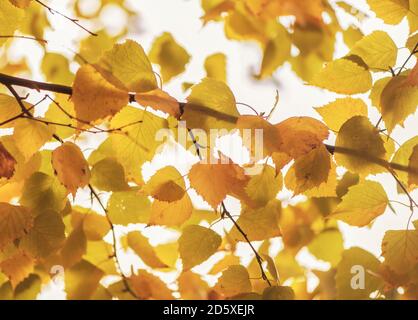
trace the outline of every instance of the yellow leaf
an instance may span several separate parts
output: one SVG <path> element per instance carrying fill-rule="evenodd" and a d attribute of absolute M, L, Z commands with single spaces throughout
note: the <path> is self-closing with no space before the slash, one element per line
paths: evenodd
<path fill-rule="evenodd" d="M 104 275 L 103 271 L 99 269 L 90 263 L 84 260 L 70 268 L 65 271 L 65 290 L 67 294 L 67 299 L 72 300 L 87 300 L 93 295 L 97 288 L 101 279 Z"/>
<path fill-rule="evenodd" d="M 191 225 L 186 227 L 178 241 L 179 245 L 179 251 L 183 264 L 183 270 L 186 271 L 202 263 L 215 253 L 221 244 L 222 240 L 218 234 L 210 229 L 196 225 Z"/>
<path fill-rule="evenodd" d="M 393 163 L 399 164 L 408 167 L 410 163 L 410 158 L 412 157 L 413 151 L 416 145 L 418 145 L 418 136 L 415 136 L 407 141 L 399 147 L 399 148 L 396 152 L 392 160 Z M 408 180 L 409 180 L 408 176 L 408 172 L 400 171 L 396 170 L 397 177 L 406 185 L 409 185 Z"/>
<path fill-rule="evenodd" d="M 225 164 L 205 164 L 200 162 L 194 165 L 191 169 L 188 176 L 190 180 L 191 185 L 203 198 L 206 201 L 215 209 L 223 201 L 227 194 L 239 189 L 243 189 L 245 187 L 247 180 L 244 174 L 244 170 L 230 161 Z"/>
<path fill-rule="evenodd" d="M 208 131 L 211 129 L 232 129 L 237 120 L 239 114 L 236 108 L 236 103 L 234 95 L 224 82 L 209 78 L 205 78 L 198 84 L 192 87 L 192 91 L 187 100 L 184 113 L 182 119 L 187 122 L 187 127 L 191 129 L 196 128 Z"/>
<path fill-rule="evenodd" d="M 262 171 L 259 175 L 252 176 L 249 181 L 245 189 L 246 192 L 250 199 L 254 201 L 258 206 L 263 206 L 267 204 L 271 199 L 275 198 L 278 192 L 282 189 L 283 185 L 283 178 L 281 174 L 276 175 L 275 169 L 271 166 L 265 165 Z"/>
<path fill-rule="evenodd" d="M 143 262 L 152 268 L 164 268 L 169 267 L 164 263 L 163 263 L 157 255 L 153 248 L 150 244 L 147 238 L 143 236 L 140 232 L 131 232 L 127 234 L 127 239 L 129 247 L 140 257 Z"/>
<path fill-rule="evenodd" d="M 15 172 L 15 169 L 17 162 L 15 159 L 4 146 L 0 141 L 0 179 L 4 178 L 8 179 L 12 178 Z"/>
<path fill-rule="evenodd" d="M 382 255 L 385 259 L 384 264 L 388 266 L 393 271 L 398 274 L 405 274 L 411 270 L 417 263 L 418 259 L 418 229 L 413 230 L 392 230 L 386 231 L 385 235 L 382 241 Z"/>
<path fill-rule="evenodd" d="M 0 248 L 1 248 L 26 234 L 33 226 L 33 217 L 31 213 L 27 208 L 20 206 L 14 206 L 7 203 L 0 203 Z"/>
<path fill-rule="evenodd" d="M 117 44 L 109 51 L 105 52 L 100 60 L 94 65 L 104 78 L 118 89 L 128 92 L 146 92 L 158 88 L 156 78 L 151 65 L 142 47 L 136 42 L 131 40 L 127 40 L 122 44 Z"/>
<path fill-rule="evenodd" d="M 345 43 L 350 49 L 359 41 L 364 37 L 364 35 L 360 29 L 356 27 L 352 26 L 351 26 L 344 30 L 343 33 L 343 38 Z"/>
<path fill-rule="evenodd" d="M 65 236 L 64 231 L 65 227 L 62 220 L 62 216 L 56 212 L 49 209 L 40 212 L 35 218 L 33 227 L 21 240 L 20 245 L 22 249 L 30 253 L 34 257 L 45 257 L 57 250 L 63 243 Z"/>
<path fill-rule="evenodd" d="M 297 262 L 294 255 L 291 250 L 285 250 L 280 251 L 278 255 L 276 256 L 275 261 L 276 266 L 280 280 L 283 282 L 290 278 L 300 277 L 304 275 L 304 271 L 302 267 Z"/>
<path fill-rule="evenodd" d="M 69 124 L 73 127 L 59 126 L 55 126 L 55 132 L 61 139 L 65 139 L 75 134 L 76 132 L 77 122 L 74 118 L 76 117 L 73 103 L 69 97 L 61 94 L 57 94 L 54 99 L 56 103 L 52 102 L 49 107 L 47 112 L 45 114 L 45 119 L 49 121 L 54 122 L 66 124 Z M 60 108 L 55 104 L 57 103 L 59 104 Z M 73 119 L 69 119 L 70 114 Z M 65 112 L 61 111 L 62 108 Z"/>
<path fill-rule="evenodd" d="M 416 111 L 418 98 L 418 86 L 409 85 L 407 76 L 398 76 L 392 78 L 387 84 L 383 90 L 381 96 L 381 110 L 383 119 L 385 122 L 386 128 L 390 134 L 397 124 L 403 125 L 405 119 Z"/>
<path fill-rule="evenodd" d="M 37 297 L 41 290 L 42 282 L 40 276 L 36 274 L 32 273 L 16 287 L 14 297 L 15 300 L 36 300 Z"/>
<path fill-rule="evenodd" d="M 156 110 L 162 111 L 177 118 L 181 117 L 180 116 L 180 106 L 177 100 L 169 95 L 169 94 L 165 92 L 160 89 L 156 89 L 143 93 L 137 93 L 135 96 L 136 101 L 143 106 L 146 107 L 148 106 Z"/>
<path fill-rule="evenodd" d="M 161 225 L 174 227 L 175 226 L 180 226 L 190 218 L 193 210 L 193 206 L 190 198 L 188 194 L 184 193 L 183 197 L 181 199 L 171 202 L 161 201 L 156 199 L 153 203 L 151 209 L 151 215 L 149 221 L 149 225 Z"/>
<path fill-rule="evenodd" d="M 389 67 L 394 67 L 396 63 L 397 59 L 397 55 L 398 49 L 396 45 L 390 36 L 386 32 L 382 31 L 376 31 L 364 37 L 354 45 L 350 52 L 352 55 L 356 55 L 362 58 L 369 68 L 376 71 L 385 71 L 389 70 Z"/>
<path fill-rule="evenodd" d="M 364 180 L 357 185 L 350 187 L 348 193 L 342 197 L 342 201 L 333 212 L 331 217 L 337 219 L 341 220 L 351 225 L 360 227 L 368 225 L 377 217 L 384 213 L 389 202 L 386 193 L 381 184 L 373 181 Z"/>
<path fill-rule="evenodd" d="M 56 173 L 59 180 L 73 196 L 75 196 L 78 188 L 85 187 L 89 183 L 90 177 L 90 171 L 89 166 L 78 146 L 71 142 L 66 142 L 52 152 L 52 165 Z"/>
<path fill-rule="evenodd" d="M 252 291 L 252 287 L 251 282 L 249 278 L 249 274 L 246 268 L 240 265 L 233 265 L 223 272 L 221 277 L 218 279 L 218 283 L 216 284 L 215 289 L 220 293 L 226 297 L 232 297 L 242 293 L 248 293 Z"/>
<path fill-rule="evenodd" d="M 344 123 L 337 136 L 336 143 L 336 150 L 335 157 L 337 164 L 346 167 L 349 171 L 365 175 L 379 173 L 384 171 L 384 167 L 370 162 L 368 158 L 379 159 L 385 159 L 386 152 L 383 140 L 379 134 L 378 129 L 373 126 L 367 117 L 359 116 L 355 116 Z"/>
<path fill-rule="evenodd" d="M 0 124 L 20 115 L 22 111 L 19 105 L 14 97 L 8 95 L 2 94 L 0 94 Z M 11 128 L 15 126 L 17 122 L 21 121 L 19 120 L 15 120 L 0 126 L 2 128 Z M 31 105 L 25 102 L 24 103 L 25 107 L 29 110 L 30 109 Z"/>
<path fill-rule="evenodd" d="M 355 62 L 345 58 L 342 58 L 329 63 L 317 74 L 313 78 L 310 83 L 312 85 L 338 93 L 352 95 L 350 94 L 364 93 L 370 90 L 372 86 L 372 77 L 369 71 L 363 66 Z"/>
<path fill-rule="evenodd" d="M 42 71 L 48 81 L 54 83 L 65 85 L 71 85 L 73 81 L 74 77 L 70 70 L 69 63 L 68 59 L 62 55 L 55 53 L 46 53 L 43 58 L 41 65 Z"/>
<path fill-rule="evenodd" d="M 79 56 L 76 56 L 75 59 L 80 65 L 87 63 L 93 64 L 99 61 L 105 52 L 111 50 L 115 42 L 115 38 L 113 38 L 104 30 L 100 30 L 102 31 L 97 32 L 97 36 L 92 35 L 86 38 L 80 42 Z"/>
<path fill-rule="evenodd" d="M 369 299 L 369 295 L 373 292 L 382 288 L 383 282 L 379 274 L 380 262 L 374 255 L 358 247 L 353 247 L 343 252 L 342 259 L 337 268 L 336 278 L 337 298 L 350 300 Z"/>
<path fill-rule="evenodd" d="M 223 259 L 219 261 L 214 265 L 210 271 L 210 274 L 215 275 L 223 271 L 229 267 L 230 266 L 235 265 L 239 265 L 240 263 L 240 258 L 232 254 L 227 254 Z"/>
<path fill-rule="evenodd" d="M 101 190 L 106 191 L 121 191 L 128 190 L 129 186 L 126 181 L 124 168 L 116 159 L 107 157 L 102 160 L 97 162 L 93 167 L 91 171 L 91 184 Z"/>
<path fill-rule="evenodd" d="M 185 194 L 186 190 L 184 179 L 177 169 L 171 166 L 168 166 L 163 168 L 156 172 L 146 184 L 143 188 L 143 191 L 158 200 L 163 201 L 171 202 L 176 201 L 182 199 Z"/>
<path fill-rule="evenodd" d="M 273 199 L 265 206 L 257 209 L 243 208 L 240 216 L 237 221 L 237 223 L 246 234 L 250 241 L 258 241 L 280 236 L 281 233 L 279 227 L 278 220 L 281 210 L 281 205 L 280 201 Z M 246 241 L 235 226 L 230 230 L 230 236 L 237 241 Z"/>
<path fill-rule="evenodd" d="M 107 218 L 104 216 L 95 213 L 91 213 L 86 214 L 83 220 L 83 229 L 87 239 L 91 241 L 97 241 L 102 240 L 105 235 L 109 232 L 111 228 Z"/>
<path fill-rule="evenodd" d="M 414 148 L 412 153 L 409 159 L 409 167 L 411 171 L 409 174 L 408 182 L 409 186 L 416 185 L 414 186 L 418 186 L 418 143 Z"/>
<path fill-rule="evenodd" d="M 328 138 L 329 134 L 328 129 L 323 123 L 313 118 L 307 117 L 293 117 L 277 124 L 276 125 L 280 138 L 279 141 L 279 150 L 287 154 L 291 157 L 295 159 L 309 153 L 312 150 L 321 145 L 324 140 Z"/>
<path fill-rule="evenodd" d="M 190 58 L 189 54 L 187 52 L 183 47 L 179 45 L 170 33 L 166 32 L 162 34 L 162 35 L 155 39 L 151 49 L 149 55 L 151 62 L 155 63 L 160 65 L 162 77 L 164 82 L 168 82 L 174 77 L 184 72 L 186 64 L 189 62 Z"/>
<path fill-rule="evenodd" d="M 34 269 L 34 259 L 29 256 L 23 252 L 18 252 L 7 259 L 0 262 L 0 269 L 9 279 L 13 288 L 14 288 L 32 273 Z"/>
<path fill-rule="evenodd" d="M 182 272 L 178 279 L 179 291 L 182 299 L 187 300 L 209 300 L 209 287 L 207 283 L 202 280 L 200 276 L 190 271 L 185 271 L 187 272 Z"/>
<path fill-rule="evenodd" d="M 132 190 L 117 192 L 113 192 L 108 204 L 109 217 L 112 223 L 126 226 L 130 224 L 143 223 L 147 223 L 149 219 L 150 211 L 151 204 L 147 196 L 139 194 L 138 189 L 130 189 Z"/>
<path fill-rule="evenodd" d="M 204 64 L 206 75 L 209 78 L 213 78 L 220 81 L 227 82 L 227 70 L 226 72 L 227 65 L 226 56 L 222 53 L 216 53 L 207 57 Z"/>
<path fill-rule="evenodd" d="M 294 191 L 295 195 L 320 186 L 323 183 L 327 181 L 330 174 L 331 166 L 331 156 L 323 144 L 320 146 L 314 149 L 307 154 L 296 159 L 294 165 L 291 167 L 286 175 L 285 180 L 286 187 Z"/>
<path fill-rule="evenodd" d="M 171 290 L 169 290 L 164 282 L 157 277 L 143 270 L 139 270 L 138 275 L 134 275 L 129 278 L 129 282 L 137 296 L 141 299 L 169 300 L 174 299 Z"/>
<path fill-rule="evenodd" d="M 279 151 L 279 147 L 281 143 L 281 137 L 278 131 L 274 125 L 270 123 L 261 116 L 244 115 L 239 117 L 236 126 L 240 131 L 244 146 L 250 151 L 252 157 L 254 157 L 253 162 L 261 160 L 275 152 Z M 260 151 L 256 149 L 262 147 L 262 153 L 256 154 Z"/>
<path fill-rule="evenodd" d="M 87 250 L 83 258 L 83 259 L 92 264 L 99 269 L 109 275 L 120 275 L 118 270 L 116 268 L 115 261 L 113 256 L 114 252 L 113 246 L 103 241 L 88 241 L 87 246 Z"/>
<path fill-rule="evenodd" d="M 368 116 L 368 111 L 367 106 L 363 100 L 349 97 L 338 99 L 324 106 L 316 108 L 315 109 L 321 116 L 323 120 L 326 124 L 330 130 L 338 132 L 342 125 L 348 120 L 355 116 Z"/>
<path fill-rule="evenodd" d="M 87 249 L 87 240 L 83 228 L 83 223 L 81 222 L 71 233 L 68 237 L 61 251 L 62 260 L 64 268 L 69 268 L 76 264 L 76 263 L 80 262 Z"/>
<path fill-rule="evenodd" d="M 120 132 L 124 134 L 111 135 L 107 140 L 110 145 L 110 151 L 106 151 L 107 155 L 115 157 L 124 168 L 127 177 L 129 181 L 134 181 L 139 185 L 143 183 L 141 169 L 143 163 L 150 160 L 154 157 L 158 147 L 165 141 L 157 138 L 158 134 L 161 129 L 168 128 L 168 124 L 167 120 L 149 112 L 128 106 L 113 118 L 111 122 L 111 128 L 116 129 L 122 128 Z"/>
<path fill-rule="evenodd" d="M 265 300 L 294 300 L 295 298 L 295 294 L 292 288 L 287 286 L 273 286 L 266 288 L 263 292 L 262 299 Z"/>
<path fill-rule="evenodd" d="M 20 119 L 15 126 L 13 137 L 17 147 L 25 158 L 27 160 L 34 154 L 47 142 L 51 139 L 54 132 L 53 127 L 49 126 L 45 124 L 34 120 L 26 119 Z"/>
<path fill-rule="evenodd" d="M 407 14 L 409 10 L 409 0 L 367 0 L 367 4 L 368 3 L 372 11 L 374 11 L 377 16 L 382 19 L 385 23 L 395 25 L 400 23 L 404 18 Z"/>
<path fill-rule="evenodd" d="M 128 92 L 117 88 L 111 84 L 91 65 L 83 65 L 78 71 L 74 80 L 72 100 L 74 103 L 75 111 L 78 119 L 83 121 L 78 125 L 82 126 L 86 122 L 94 122 L 97 120 L 113 116 L 129 103 L 129 97 Z"/>
<path fill-rule="evenodd" d="M 25 16 L 24 11 L 18 8 L 13 5 L 8 1 L 1 1 L 0 6 L 0 34 L 7 36 L 12 36 L 19 27 L 23 21 Z M 8 39 L 0 38 L 0 46 Z"/>
<path fill-rule="evenodd" d="M 67 192 L 57 179 L 40 172 L 36 172 L 26 180 L 23 189 L 22 196 L 20 200 L 21 204 L 29 208 L 40 209 L 51 209 L 60 212 L 64 207 L 67 200 Z"/>
<path fill-rule="evenodd" d="M 412 0 L 410 1 L 409 2 L 409 11 L 407 16 L 409 24 L 410 34 L 411 34 L 417 31 L 418 29 L 418 2 L 413 0 Z"/>
<path fill-rule="evenodd" d="M 21 8 L 25 8 L 29 6 L 29 5 L 32 0 L 10 0 L 11 3 L 17 7 Z"/>
<path fill-rule="evenodd" d="M 392 78 L 393 77 L 387 77 L 379 79 L 375 82 L 369 96 L 372 102 L 372 105 L 376 107 L 381 113 L 382 108 L 381 107 L 381 96 L 384 89 L 389 82 Z"/>
<path fill-rule="evenodd" d="M 258 76 L 261 79 L 271 76 L 277 68 L 281 66 L 290 56 L 291 46 L 292 44 L 288 33 L 286 29 L 279 24 L 278 27 L 277 34 L 274 39 L 269 40 L 264 50 L 263 58 L 260 72 Z"/>
<path fill-rule="evenodd" d="M 321 260 L 329 262 L 333 267 L 337 265 L 341 259 L 341 255 L 344 249 L 343 244 L 343 238 L 340 231 L 337 229 L 326 229 L 316 236 L 312 242 L 308 246 L 309 251 L 317 258 Z"/>

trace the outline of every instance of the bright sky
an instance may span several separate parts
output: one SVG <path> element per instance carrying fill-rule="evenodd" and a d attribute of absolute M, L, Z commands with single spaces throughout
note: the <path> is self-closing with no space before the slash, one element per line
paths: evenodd
<path fill-rule="evenodd" d="M 261 60 L 261 50 L 254 44 L 234 42 L 225 38 L 222 23 L 210 23 L 203 28 L 199 18 L 203 13 L 198 0 L 130 0 L 133 9 L 141 14 L 135 21 L 128 21 L 133 31 L 127 38 L 135 39 L 148 51 L 154 38 L 164 32 L 171 32 L 178 42 L 183 45 L 192 57 L 185 73 L 164 88 L 180 100 L 186 98 L 180 86 L 184 81 L 197 82 L 204 77 L 203 62 L 208 55 L 217 52 L 224 52 L 228 58 L 228 76 L 229 84 L 238 101 L 249 104 L 259 111 L 269 111 L 274 103 L 276 88 L 280 93 L 280 105 L 271 122 L 277 122 L 292 116 L 299 115 L 318 117 L 313 108 L 334 100 L 337 95 L 326 92 L 306 85 L 294 75 L 288 63 L 274 74 L 275 81 L 256 81 L 251 78 L 251 73 L 257 69 Z M 409 214 L 408 209 L 395 205 L 396 215 L 389 211 L 377 219 L 371 229 L 351 227 L 341 223 L 346 247 L 357 246 L 364 248 L 379 256 L 381 252 L 379 247 L 385 231 L 389 229 L 405 229 Z M 67 55 L 71 55 L 70 49 L 76 51 L 73 41 L 83 34 L 73 25 L 57 16 L 51 16 L 51 21 L 55 29 L 44 37 L 50 41 L 49 49 Z M 368 34 L 375 30 L 383 30 L 388 32 L 400 48 L 404 47 L 406 40 L 408 27 L 406 21 L 395 27 L 384 25 L 380 20 L 368 19 L 360 27 L 364 33 Z M 34 79 L 43 80 L 39 70 L 39 62 L 43 54 L 38 45 L 25 41 L 17 41 L 11 59 L 16 59 L 21 56 L 27 56 L 34 67 Z M 418 115 L 414 115 L 406 121 L 406 129 L 396 128 L 392 136 L 397 142 L 402 143 L 417 134 Z M 117 9 L 111 6 L 103 15 L 103 21 L 110 32 L 118 32 L 119 20 L 127 18 Z M 390 175 L 381 174 L 376 179 L 383 182 L 390 199 L 407 202 L 406 197 L 398 196 L 396 192 L 396 185 Z M 306 250 L 298 258 L 309 267 L 327 268 L 326 264 L 317 262 Z M 40 298 L 63 298 L 62 285 L 51 286 Z M 173 234 L 164 232 L 158 227 L 145 232 L 151 236 L 159 235 L 159 240 L 173 238 Z M 373 16 L 364 0 L 347 1 Z M 165 162 L 160 158 L 152 165 L 147 166 L 145 175 L 149 175 Z M 53 7 L 64 12 L 69 1 L 49 1 Z M 123 256 L 127 272 L 130 264 L 141 265 L 132 256 Z M 340 39 L 336 57 L 344 56 L 348 51 Z M 409 54 L 408 50 L 400 49 L 398 65 L 402 63 Z M 373 123 L 379 119 L 376 109 L 370 108 L 370 116 Z M 175 273 L 163 276 L 169 283 L 175 279 Z M 204 265 L 195 270 L 206 272 L 208 267 Z M 96 0 L 83 0 L 88 7 Z M 347 15 L 343 15 L 345 23 L 352 22 Z M 245 254 L 249 254 L 248 247 L 241 249 Z M 230 202 L 231 207 L 236 209 L 236 203 Z M 242 108 L 240 112 L 247 113 L 248 109 Z M 316 282 L 313 277 L 311 285 Z M 418 197 L 417 191 L 413 196 Z M 280 246 L 278 242 L 276 250 Z"/>

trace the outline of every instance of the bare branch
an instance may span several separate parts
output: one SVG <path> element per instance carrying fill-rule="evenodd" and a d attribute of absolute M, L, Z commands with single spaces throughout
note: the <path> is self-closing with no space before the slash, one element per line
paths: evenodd
<path fill-rule="evenodd" d="M 35 0 L 36 2 L 45 8 L 52 14 L 57 14 L 61 16 L 74 24 L 88 33 L 93 36 L 98 36 L 97 34 L 90 31 L 79 23 L 79 20 L 74 18 L 69 17 L 66 15 L 56 10 L 45 4 L 39 0 Z"/>

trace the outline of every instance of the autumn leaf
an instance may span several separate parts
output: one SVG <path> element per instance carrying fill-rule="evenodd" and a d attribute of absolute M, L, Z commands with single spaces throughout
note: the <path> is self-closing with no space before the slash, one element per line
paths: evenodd
<path fill-rule="evenodd" d="M 358 247 L 353 247 L 343 252 L 342 259 L 337 268 L 336 280 L 337 292 L 337 299 L 344 299 L 354 300 L 359 299 L 369 299 L 369 295 L 373 292 L 381 288 L 383 284 L 379 274 L 379 269 L 380 263 L 378 259 L 370 253 Z M 364 290 L 357 290 L 360 285 Z"/>
<path fill-rule="evenodd" d="M 378 17 L 382 19 L 385 23 L 392 24 L 396 24 L 400 23 L 407 14 L 409 10 L 409 0 L 366 0 L 372 10 L 375 12 Z"/>
<path fill-rule="evenodd" d="M 143 93 L 137 93 L 135 97 L 136 102 L 137 102 L 143 106 L 150 106 L 151 108 L 165 112 L 175 117 L 175 118 L 179 118 L 181 112 L 180 110 L 180 106 L 177 100 L 169 95 L 169 94 L 165 92 L 160 89 L 156 89 Z"/>
<path fill-rule="evenodd" d="M 349 97 L 338 99 L 324 106 L 315 108 L 315 109 L 321 116 L 323 120 L 330 130 L 338 132 L 343 124 L 350 119 L 355 116 L 367 116 L 367 106 L 363 100 Z"/>
<path fill-rule="evenodd" d="M 418 230 L 390 230 L 386 232 L 382 242 L 382 255 L 385 259 L 384 264 L 386 265 L 397 274 L 404 274 L 411 270 L 416 264 L 418 260 Z"/>
<path fill-rule="evenodd" d="M 16 161 L 13 157 L 7 150 L 1 142 L 0 143 L 0 179 L 3 178 L 10 179 L 13 175 L 15 171 Z"/>
<path fill-rule="evenodd" d="M 78 146 L 70 142 L 67 142 L 62 145 L 53 151 L 52 156 L 52 164 L 59 180 L 74 197 L 78 189 L 85 186 L 89 183 L 90 177 L 90 171 L 89 166 Z"/>
<path fill-rule="evenodd" d="M 165 268 L 168 266 L 162 262 L 155 252 L 153 248 L 149 242 L 147 238 L 144 237 L 141 233 L 137 232 L 131 232 L 127 235 L 127 239 L 129 247 L 142 259 L 144 263 L 153 268 Z"/>
<path fill-rule="evenodd" d="M 399 76 L 390 80 L 384 88 L 381 94 L 381 108 L 382 116 L 389 133 L 392 132 L 396 125 L 402 125 L 407 117 L 416 111 L 418 96 L 418 87 L 410 85 L 406 76 Z"/>
<path fill-rule="evenodd" d="M 409 174 L 408 184 L 411 186 L 413 185 L 418 186 L 418 145 L 416 145 L 413 150 L 411 155 L 409 159 L 409 167 L 411 171 Z"/>
<path fill-rule="evenodd" d="M 155 40 L 149 53 L 150 60 L 154 63 L 159 64 L 161 68 L 161 72 L 164 82 L 168 82 L 174 77 L 180 74 L 185 71 L 185 66 L 190 61 L 190 57 L 186 50 L 177 43 L 173 36 L 169 33 L 165 32 Z"/>
<path fill-rule="evenodd" d="M 333 212 L 330 217 L 341 220 L 351 225 L 360 227 L 368 225 L 377 217 L 384 213 L 389 202 L 387 195 L 381 184 L 377 182 L 365 180 L 356 185 L 350 187 L 347 194 L 343 196 L 342 201 Z"/>
<path fill-rule="evenodd" d="M 236 103 L 234 95 L 225 83 L 221 81 L 209 78 L 205 78 L 198 84 L 192 87 L 192 91 L 187 100 L 184 113 L 182 119 L 186 121 L 189 128 L 198 128 L 208 131 L 211 129 L 231 129 L 236 122 L 239 115 L 236 107 Z"/>
<path fill-rule="evenodd" d="M 352 55 L 356 55 L 362 58 L 365 63 L 367 64 L 370 69 L 378 71 L 386 71 L 390 67 L 392 67 L 396 64 L 398 48 L 394 42 L 386 32 L 380 31 L 375 31 L 369 35 L 364 37 L 354 45 L 350 52 Z"/>
<path fill-rule="evenodd" d="M 186 227 L 178 241 L 179 243 L 179 251 L 183 264 L 183 270 L 186 271 L 205 261 L 216 252 L 221 243 L 221 237 L 215 232 L 210 229 L 195 225 L 191 225 Z"/>
<path fill-rule="evenodd" d="M 228 163 L 211 164 L 197 163 L 191 169 L 188 176 L 190 180 L 191 185 L 203 198 L 206 201 L 215 209 L 225 199 L 226 195 L 233 192 L 244 188 L 247 182 L 247 178 L 245 176 L 244 170 L 236 164 L 232 163 L 230 159 L 227 159 Z"/>
<path fill-rule="evenodd" d="M 153 90 L 157 88 L 156 78 L 149 60 L 142 47 L 136 42 L 132 40 L 128 40 L 121 44 L 115 44 L 112 49 L 104 53 L 100 60 L 94 64 L 94 68 L 100 72 L 101 76 L 118 89 L 127 92 L 145 92 Z"/>
<path fill-rule="evenodd" d="M 23 252 L 18 252 L 7 259 L 0 262 L 0 270 L 5 274 L 6 274 L 10 281 L 13 288 L 16 288 L 18 284 L 22 282 L 26 278 L 30 275 L 34 268 L 34 259 L 29 256 Z"/>
<path fill-rule="evenodd" d="M 209 56 L 205 59 L 204 65 L 207 77 L 226 82 L 227 80 L 227 59 L 224 53 L 216 53 Z"/>
<path fill-rule="evenodd" d="M 10 204 L 6 203 L 0 203 L 0 248 L 23 236 L 33 227 L 33 215 L 27 208 L 19 206 L 14 206 Z"/>
<path fill-rule="evenodd" d="M 243 266 L 239 265 L 233 265 L 223 272 L 217 283 L 215 288 L 223 295 L 227 297 L 232 297 L 242 293 L 248 293 L 252 291 L 252 286 L 249 277 L 248 271 Z"/>
<path fill-rule="evenodd" d="M 336 141 L 336 147 L 341 149 L 344 152 L 337 152 L 335 156 L 337 164 L 344 166 L 349 170 L 364 175 L 381 172 L 385 169 L 381 166 L 365 159 L 366 158 L 360 155 L 366 155 L 371 158 L 379 160 L 385 158 L 386 151 L 384 147 L 384 142 L 378 131 L 365 116 L 356 116 L 345 122 L 338 133 Z"/>
<path fill-rule="evenodd" d="M 82 120 L 79 126 L 82 126 L 86 123 L 94 122 L 98 120 L 113 116 L 129 103 L 128 92 L 120 89 L 111 84 L 91 65 L 83 65 L 78 71 L 74 80 L 72 100 L 74 103 L 75 111 L 78 119 Z"/>
<path fill-rule="evenodd" d="M 329 133 L 327 127 L 321 122 L 313 118 L 305 117 L 293 117 L 275 125 L 278 131 L 278 134 L 280 138 L 279 143 L 279 150 L 289 155 L 290 157 L 295 159 L 310 152 L 312 150 L 321 145 L 324 140 L 328 137 Z"/>
<path fill-rule="evenodd" d="M 362 65 L 347 58 L 342 58 L 329 63 L 311 80 L 310 84 L 337 93 L 350 95 L 360 93 L 364 93 L 368 91 L 372 88 L 372 78 L 370 72 Z"/>

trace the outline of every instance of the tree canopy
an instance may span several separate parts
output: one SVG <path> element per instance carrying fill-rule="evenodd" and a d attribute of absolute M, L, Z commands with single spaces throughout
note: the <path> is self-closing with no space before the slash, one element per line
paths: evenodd
<path fill-rule="evenodd" d="M 99 0 L 94 10 L 85 10 L 82 0 L 69 0 L 64 11 L 55 7 L 57 0 L 1 0 L 0 5 L 0 299 L 34 299 L 61 275 L 67 299 L 418 299 L 418 230 L 416 190 L 418 186 L 418 138 L 415 124 L 415 136 L 400 145 L 392 136 L 393 130 L 403 130 L 407 118 L 416 113 L 418 102 L 418 0 L 366 0 L 371 12 L 364 12 L 345 1 L 321 0 L 200 0 L 202 29 L 211 24 L 222 25 L 227 40 L 257 44 L 262 55 L 251 77 L 258 82 L 269 80 L 286 64 L 306 85 L 339 95 L 325 106 L 310 105 L 319 117 L 298 116 L 275 123 L 272 116 L 281 108 L 279 89 L 275 103 L 267 113 L 238 100 L 228 84 L 228 52 L 217 52 L 203 59 L 201 80 L 181 83 L 187 99 L 175 96 L 167 87 L 186 71 L 192 58 L 182 41 L 169 31 L 156 35 L 150 49 L 135 40 L 135 23 L 127 23 L 114 35 L 102 25 L 106 9 L 116 8 L 132 21 L 148 12 L 137 12 L 125 0 Z M 368 229 L 381 216 L 396 213 L 399 206 L 408 208 L 410 215 L 396 217 L 404 222 L 404 229 L 388 229 L 381 240 L 381 257 L 362 248 L 346 246 L 342 225 Z M 54 32 L 50 21 L 59 20 L 77 35 L 76 50 L 51 51 L 46 33 Z M 367 20 L 383 21 L 386 28 L 409 25 L 402 49 L 383 29 L 363 34 L 361 26 Z M 18 62 L 8 59 L 16 43 L 30 42 L 42 51 L 42 60 L 35 67 L 24 58 Z M 301 264 L 298 255 L 305 251 L 328 266 L 327 272 Z M 247 161 L 239 162 L 222 141 L 229 136 L 239 143 L 239 152 L 247 155 Z M 151 173 L 146 167 L 159 156 L 164 163 Z M 379 174 L 389 174 L 393 185 L 379 183 Z M 337 43 L 345 45 L 347 54 L 337 57 Z M 308 289 L 308 282 L 313 276 L 319 281 L 314 289 Z M 380 120 L 373 123 L 370 111 L 379 112 Z M 399 59 L 400 50 L 408 51 L 407 59 Z M 285 192 L 291 193 L 289 200 L 279 196 Z"/>

